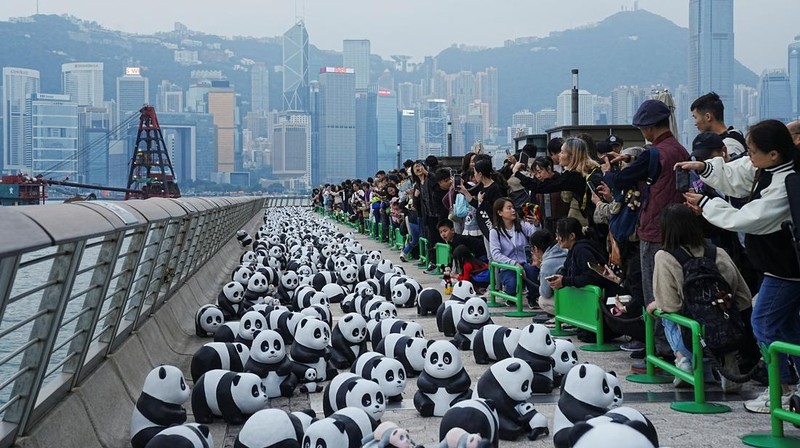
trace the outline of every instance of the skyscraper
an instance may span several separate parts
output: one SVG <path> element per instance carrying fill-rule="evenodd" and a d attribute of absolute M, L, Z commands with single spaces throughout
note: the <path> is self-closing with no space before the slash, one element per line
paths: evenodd
<path fill-rule="evenodd" d="M 279 121 L 273 128 L 273 142 L 272 159 L 273 173 L 280 178 L 285 180 L 301 178 L 305 180 L 306 185 L 310 184 L 311 158 L 311 124 L 310 115 L 303 113 L 288 113 L 280 116 Z"/>
<path fill-rule="evenodd" d="M 587 91 L 581 89 L 579 92 L 579 121 L 578 125 L 595 125 L 594 112 L 594 95 Z M 572 113 L 571 90 L 565 90 L 557 97 L 557 117 L 556 126 L 568 126 L 572 124 Z"/>
<path fill-rule="evenodd" d="M 104 95 L 103 72 L 103 63 L 98 62 L 94 63 L 70 63 L 62 64 L 62 89 L 64 93 L 70 95 L 72 101 L 80 105 L 87 105 L 99 107 L 103 106 Z"/>
<path fill-rule="evenodd" d="M 124 76 L 116 78 L 116 91 L 117 97 L 115 123 L 121 123 L 131 115 L 138 113 L 144 104 L 149 104 L 149 82 L 148 78 L 141 76 L 140 67 L 126 67 Z"/>
<path fill-rule="evenodd" d="M 180 113 L 184 111 L 184 99 L 183 90 L 177 85 L 167 80 L 162 80 L 158 87 L 156 102 L 156 109 L 157 113 Z"/>
<path fill-rule="evenodd" d="M 105 107 L 84 106 L 79 105 L 77 109 L 78 136 L 77 147 L 81 149 L 78 154 L 78 179 L 84 182 L 102 185 L 109 185 L 109 172 L 108 168 L 109 158 L 109 137 L 108 132 L 110 128 L 111 112 Z"/>
<path fill-rule="evenodd" d="M 376 117 L 377 143 L 376 145 L 377 155 L 377 169 L 387 171 L 398 167 L 397 162 L 398 126 L 398 108 L 397 95 L 393 90 L 383 89 L 377 90 Z"/>
<path fill-rule="evenodd" d="M 800 118 L 800 35 L 795 37 L 795 42 L 789 44 L 788 51 L 788 72 L 790 83 L 793 109 L 792 114 L 793 114 L 792 118 L 796 119 Z"/>
<path fill-rule="evenodd" d="M 256 112 L 261 111 L 269 111 L 269 71 L 267 67 L 264 63 L 257 63 L 251 67 L 251 110 Z"/>
<path fill-rule="evenodd" d="M 216 154 L 215 149 L 217 145 L 216 132 L 213 115 L 201 113 L 158 113 L 159 123 L 167 148 L 169 148 L 171 161 L 178 181 L 194 180 L 199 179 L 208 180 L 212 179 L 212 173 L 217 171 Z"/>
<path fill-rule="evenodd" d="M 411 109 L 403 109 L 400 114 L 400 133 L 401 155 L 401 162 L 408 160 L 415 160 L 419 158 L 419 152 L 418 148 L 419 142 L 419 127 L 416 115 L 415 110 Z"/>
<path fill-rule="evenodd" d="M 309 57 L 309 49 L 308 34 L 303 21 L 299 21 L 283 35 L 282 44 L 283 66 L 283 111 L 308 111 Z"/>
<path fill-rule="evenodd" d="M 790 89 L 789 77 L 786 71 L 782 69 L 776 69 L 772 70 L 765 70 L 762 74 L 759 80 L 758 92 L 759 102 L 759 120 L 774 119 L 784 122 L 788 122 L 792 114 L 791 87 Z"/>
<path fill-rule="evenodd" d="M 536 121 L 534 113 L 533 113 L 527 109 L 523 109 L 512 114 L 512 123 L 511 127 L 514 132 L 519 129 L 523 129 L 527 133 L 533 133 L 533 129 Z"/>
<path fill-rule="evenodd" d="M 3 135 L 2 156 L 0 160 L 0 171 L 13 174 L 24 169 L 24 147 L 25 125 L 27 120 L 26 109 L 26 100 L 28 95 L 40 92 L 40 75 L 38 71 L 29 69 L 12 67 L 3 67 L 2 72 L 2 101 Z"/>
<path fill-rule="evenodd" d="M 689 78 L 688 83 L 690 97 L 695 98 L 712 91 L 717 93 L 725 105 L 731 104 L 733 95 L 734 43 L 733 20 L 733 0 L 690 0 L 689 29 Z"/>
<path fill-rule="evenodd" d="M 236 171 L 235 161 L 236 137 L 237 130 L 236 126 L 235 109 L 236 105 L 235 92 L 231 87 L 213 87 L 207 94 L 208 113 L 213 114 L 213 122 L 217 129 L 217 134 L 216 157 L 217 161 L 216 172 L 221 173 L 227 172 L 228 173 Z"/>
<path fill-rule="evenodd" d="M 370 80 L 370 41 L 365 39 L 361 40 L 343 40 L 343 66 L 355 69 L 355 87 L 357 90 L 368 89 Z"/>
<path fill-rule="evenodd" d="M 375 117 L 368 112 L 375 112 L 376 94 L 371 94 L 366 90 L 356 90 L 355 96 L 356 150 L 356 177 L 362 179 L 372 176 L 376 171 L 376 165 L 375 144 L 370 137 L 375 137 Z"/>
<path fill-rule="evenodd" d="M 447 155 L 447 101 L 444 99 L 429 99 L 421 106 L 419 121 L 419 134 L 420 138 L 419 147 L 419 157 L 422 158 L 432 155 L 439 156 Z"/>
<path fill-rule="evenodd" d="M 494 127 L 498 126 L 498 100 L 499 96 L 498 79 L 498 70 L 494 67 L 487 67 L 484 72 L 477 73 L 478 93 L 478 98 L 489 106 L 488 121 L 490 127 Z"/>
<path fill-rule="evenodd" d="M 25 161 L 26 171 L 33 175 L 42 174 L 46 177 L 61 179 L 69 178 L 75 179 L 78 173 L 78 124 L 77 103 L 70 101 L 70 95 L 33 93 L 27 97 L 26 104 L 26 114 L 31 118 L 25 122 Z"/>
<path fill-rule="evenodd" d="M 355 177 L 356 171 L 356 126 L 355 103 L 355 72 L 353 68 L 337 67 L 322 67 L 319 73 L 319 106 L 318 110 L 319 128 L 319 146 L 316 153 L 311 156 L 319 161 L 319 169 L 318 178 L 311 178 L 314 185 L 325 183 L 339 183 L 346 179 Z"/>

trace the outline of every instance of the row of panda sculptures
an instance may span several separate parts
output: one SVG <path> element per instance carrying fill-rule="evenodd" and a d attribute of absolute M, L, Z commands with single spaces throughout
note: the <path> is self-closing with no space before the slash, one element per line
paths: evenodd
<path fill-rule="evenodd" d="M 382 419 L 388 402 L 401 402 L 408 378 L 416 378 L 417 391 L 412 398 L 415 409 L 424 417 L 442 417 L 439 432 L 440 448 L 497 447 L 500 440 L 537 439 L 550 433 L 547 420 L 529 401 L 534 393 L 549 393 L 561 387 L 553 424 L 553 439 L 556 447 L 596 447 L 659 446 L 655 428 L 646 417 L 633 409 L 621 406 L 623 397 L 616 376 L 592 364 L 578 364 L 577 351 L 571 341 L 552 338 L 546 326 L 535 324 L 510 329 L 491 322 L 485 300 L 477 296 L 470 282 L 457 282 L 447 302 L 435 288 L 424 288 L 376 251 L 366 253 L 352 234 L 341 234 L 333 224 L 302 209 L 269 209 L 254 239 L 242 230 L 236 236 L 246 250 L 214 304 L 203 305 L 194 316 L 197 336 L 215 338 L 195 352 L 190 365 L 192 389 L 178 367 L 165 365 L 154 368 L 146 378 L 131 419 L 132 448 L 214 447 L 207 424 L 217 419 L 242 426 L 234 446 L 240 448 L 362 448 L 418 448 L 407 430 Z M 303 393 L 322 392 L 323 417 L 310 410 L 291 412 L 269 407 L 269 399 L 293 396 L 297 388 Z M 451 339 L 427 340 L 419 323 L 397 319 L 397 307 L 416 307 L 420 316 L 435 314 L 438 330 Z M 477 364 L 489 364 L 474 385 L 463 364 L 460 350 L 472 350 Z M 344 313 L 333 325 L 330 305 L 338 303 Z M 186 424 L 187 414 L 182 405 L 190 399 L 195 422 Z"/>

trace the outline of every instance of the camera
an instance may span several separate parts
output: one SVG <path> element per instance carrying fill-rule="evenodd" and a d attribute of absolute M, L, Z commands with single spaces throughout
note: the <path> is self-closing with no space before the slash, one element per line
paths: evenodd
<path fill-rule="evenodd" d="M 690 173 L 688 170 L 680 169 L 680 168 L 675 170 L 676 190 L 681 193 L 685 193 L 689 191 L 691 184 L 690 177 Z"/>
<path fill-rule="evenodd" d="M 454 189 L 459 189 L 461 184 L 462 180 L 461 176 L 459 174 L 455 174 L 453 178 L 454 178 L 453 185 L 454 183 Z"/>

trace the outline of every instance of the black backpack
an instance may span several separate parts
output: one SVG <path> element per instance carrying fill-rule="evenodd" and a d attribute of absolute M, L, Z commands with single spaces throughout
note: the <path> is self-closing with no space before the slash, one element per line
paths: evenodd
<path fill-rule="evenodd" d="M 695 320 L 705 328 L 703 339 L 704 347 L 708 349 L 715 355 L 719 356 L 738 350 L 745 338 L 745 327 L 740 312 L 733 301 L 730 285 L 721 275 L 716 265 L 716 257 L 717 247 L 708 244 L 702 257 L 694 257 L 682 248 L 674 251 L 669 251 L 683 267 L 684 282 L 683 287 L 683 303 L 680 314 Z M 685 346 L 691 350 L 691 338 L 688 330 L 683 332 Z"/>

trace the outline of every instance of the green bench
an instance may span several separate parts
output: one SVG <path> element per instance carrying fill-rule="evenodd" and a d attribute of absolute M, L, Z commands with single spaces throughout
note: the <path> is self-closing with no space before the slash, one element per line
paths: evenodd
<path fill-rule="evenodd" d="M 575 333 L 561 329 L 563 324 L 567 324 L 595 333 L 597 343 L 581 346 L 582 350 L 594 352 L 607 352 L 620 350 L 618 345 L 605 343 L 604 338 L 604 330 L 603 313 L 600 307 L 604 306 L 605 300 L 602 288 L 592 285 L 588 285 L 580 288 L 572 287 L 564 287 L 555 289 L 555 329 L 550 332 L 555 336 L 567 336 Z"/>

